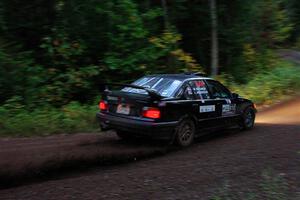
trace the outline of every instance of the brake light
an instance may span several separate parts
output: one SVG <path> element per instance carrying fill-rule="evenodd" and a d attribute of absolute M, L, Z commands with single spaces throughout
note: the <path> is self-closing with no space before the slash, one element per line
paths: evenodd
<path fill-rule="evenodd" d="M 158 108 L 150 107 L 145 107 L 143 110 L 143 117 L 155 119 L 159 119 L 161 116 L 160 110 Z"/>
<path fill-rule="evenodd" d="M 102 100 L 101 100 L 99 104 L 99 108 L 101 111 L 105 111 L 108 110 L 108 105 L 106 101 Z"/>

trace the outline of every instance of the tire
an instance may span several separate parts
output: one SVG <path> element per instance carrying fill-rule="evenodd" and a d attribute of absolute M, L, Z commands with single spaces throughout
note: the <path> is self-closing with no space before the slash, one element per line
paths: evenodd
<path fill-rule="evenodd" d="M 253 128 L 254 126 L 255 117 L 255 113 L 254 108 L 253 110 L 250 106 L 250 108 L 245 109 L 242 116 L 241 122 L 241 126 L 242 130 L 249 130 Z"/>
<path fill-rule="evenodd" d="M 117 130 L 116 129 L 116 134 L 120 139 L 124 140 L 128 140 L 132 139 L 132 137 L 130 133 L 128 132 Z"/>
<path fill-rule="evenodd" d="M 195 123 L 190 119 L 185 119 L 176 127 L 175 138 L 176 144 L 180 146 L 181 147 L 186 147 L 192 144 L 194 139 L 195 133 Z"/>

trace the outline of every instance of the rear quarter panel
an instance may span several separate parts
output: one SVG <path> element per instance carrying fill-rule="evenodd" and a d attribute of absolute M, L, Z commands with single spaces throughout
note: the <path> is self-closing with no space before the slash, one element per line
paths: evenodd
<path fill-rule="evenodd" d="M 164 101 L 161 103 L 165 105 L 162 107 L 161 108 L 163 116 L 162 120 L 167 121 L 178 121 L 183 118 L 188 116 L 192 116 L 195 114 L 193 109 L 192 107 L 192 103 L 190 102 L 179 100 L 173 100 L 169 101 Z"/>

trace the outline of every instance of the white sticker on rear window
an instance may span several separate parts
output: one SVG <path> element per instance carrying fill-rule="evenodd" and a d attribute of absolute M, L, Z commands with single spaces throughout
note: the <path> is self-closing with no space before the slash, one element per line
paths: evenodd
<path fill-rule="evenodd" d="M 166 90 L 165 90 L 160 94 L 163 96 L 167 96 L 168 95 L 168 91 Z"/>
<path fill-rule="evenodd" d="M 210 112 L 214 112 L 215 110 L 215 105 L 206 105 L 204 106 L 200 106 L 200 113 Z"/>

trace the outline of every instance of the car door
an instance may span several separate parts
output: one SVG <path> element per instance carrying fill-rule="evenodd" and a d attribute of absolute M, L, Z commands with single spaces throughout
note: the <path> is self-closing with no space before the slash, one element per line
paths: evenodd
<path fill-rule="evenodd" d="M 189 81 L 189 85 L 192 87 L 194 95 L 195 101 L 194 100 L 193 105 L 195 108 L 195 117 L 196 115 L 200 126 L 200 128 L 207 129 L 214 127 L 217 125 L 215 120 L 221 117 L 221 112 L 222 100 L 216 99 L 211 98 L 211 96 L 209 92 L 205 82 L 203 80 L 199 79 L 200 80 L 195 80 Z"/>
<path fill-rule="evenodd" d="M 164 103 L 164 107 L 166 120 L 174 121 L 175 120 L 179 120 L 186 116 L 187 115 L 193 115 L 195 111 L 195 109 L 193 106 L 193 102 L 195 101 L 193 92 L 191 86 L 187 83 L 183 83 L 179 90 L 176 92 L 175 97 L 174 99 L 170 99 L 165 101 Z"/>
<path fill-rule="evenodd" d="M 233 98 L 231 93 L 227 88 L 217 81 L 213 80 L 206 80 L 207 85 L 210 93 L 213 99 L 221 103 L 219 109 L 220 107 L 219 113 L 220 111 L 220 117 L 218 120 L 218 124 L 226 126 L 233 124 L 237 115 L 236 110 L 236 104 Z"/>

